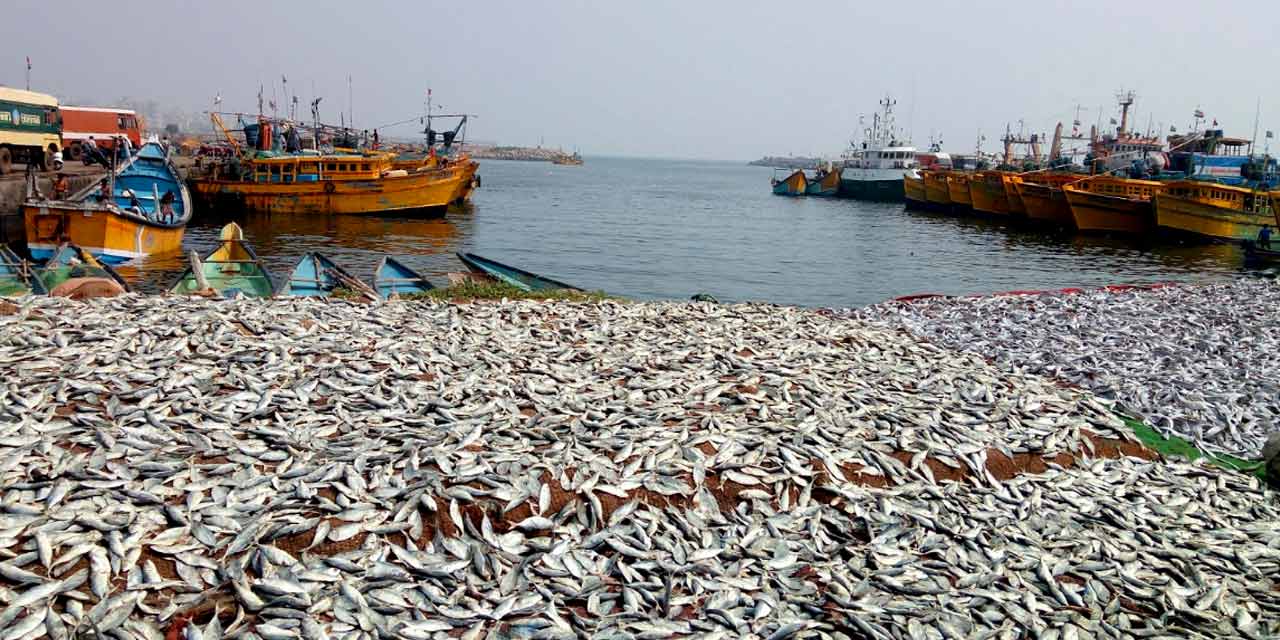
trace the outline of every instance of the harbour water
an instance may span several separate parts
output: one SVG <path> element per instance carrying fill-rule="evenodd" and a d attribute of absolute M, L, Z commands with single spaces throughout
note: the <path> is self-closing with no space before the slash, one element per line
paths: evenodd
<path fill-rule="evenodd" d="M 211 250 L 223 221 L 235 218 L 279 282 L 305 251 L 324 251 L 358 277 L 369 277 L 380 255 L 391 253 L 440 284 L 447 272 L 464 270 L 453 253 L 467 250 L 581 286 L 639 299 L 685 299 L 696 293 L 708 293 L 723 301 L 757 300 L 809 306 L 856 307 L 897 296 L 921 293 L 967 294 L 1007 290 L 1222 279 L 1240 271 L 1241 250 L 1231 245 L 1138 244 L 1126 239 L 1081 236 L 1024 228 L 999 220 L 904 210 L 903 205 L 823 198 L 785 198 L 769 193 L 769 169 L 732 163 L 591 157 L 584 166 L 559 166 L 536 162 L 483 161 L 480 172 L 484 181 L 470 206 L 451 210 L 442 221 L 344 216 L 236 216 L 234 211 L 201 217 L 187 229 L 183 250 Z M 159 291 L 185 267 L 185 257 L 173 255 L 118 269 L 142 291 Z"/>

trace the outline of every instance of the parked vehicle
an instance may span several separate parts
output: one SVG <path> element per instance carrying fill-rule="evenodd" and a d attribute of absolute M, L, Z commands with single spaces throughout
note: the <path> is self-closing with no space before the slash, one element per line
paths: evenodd
<path fill-rule="evenodd" d="M 67 106 L 62 106 L 60 110 L 62 119 L 62 142 L 67 150 L 67 158 L 71 160 L 81 160 L 83 155 L 82 143 L 92 136 L 97 146 L 105 151 L 114 149 L 115 138 L 121 136 L 127 137 L 135 150 L 142 146 L 141 121 L 135 111 L 127 109 Z"/>
<path fill-rule="evenodd" d="M 62 143 L 60 135 L 62 126 L 57 99 L 53 96 L 30 91 L 0 87 L 0 174 L 11 172 L 13 163 L 18 162 L 37 165 L 41 170 L 46 170 L 53 165 L 54 154 L 60 151 Z"/>

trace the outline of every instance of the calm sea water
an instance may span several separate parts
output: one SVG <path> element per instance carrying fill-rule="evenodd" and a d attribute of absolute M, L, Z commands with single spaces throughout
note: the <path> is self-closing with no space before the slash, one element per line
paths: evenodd
<path fill-rule="evenodd" d="M 187 230 L 184 249 L 211 250 L 223 220 L 236 219 L 279 283 L 284 280 L 299 257 L 307 251 L 323 251 L 358 277 L 370 277 L 380 256 L 391 253 L 440 284 L 448 272 L 465 270 L 453 253 L 472 252 L 584 287 L 641 299 L 684 299 L 704 291 L 723 301 L 757 300 L 812 306 L 859 306 L 914 293 L 964 294 L 1020 289 L 1217 279 L 1240 271 L 1240 249 L 1229 245 L 1143 244 L 1124 239 L 1057 234 L 969 216 L 906 211 L 902 205 L 819 198 L 787 198 L 770 194 L 770 169 L 726 163 L 593 157 L 580 167 L 524 162 L 481 161 L 482 186 L 469 207 L 453 209 L 442 220 L 410 220 L 378 217 L 238 216 L 233 211 L 199 217 Z M 184 267 L 184 258 L 176 255 L 118 269 L 145 292 L 163 289 Z"/>

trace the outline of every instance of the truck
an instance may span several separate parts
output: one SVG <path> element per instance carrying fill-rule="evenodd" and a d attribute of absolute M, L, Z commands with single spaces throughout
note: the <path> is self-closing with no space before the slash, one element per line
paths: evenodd
<path fill-rule="evenodd" d="M 4 87 L 0 87 L 0 174 L 10 173 L 13 163 L 19 162 L 37 166 L 43 171 L 52 166 L 54 154 L 60 150 L 62 143 L 61 135 L 62 123 L 58 102 L 54 96 L 35 92 Z"/>
<path fill-rule="evenodd" d="M 114 150 L 115 138 L 120 136 L 127 137 L 135 149 L 141 146 L 141 130 L 140 119 L 134 110 L 105 107 L 88 107 L 63 105 L 61 109 L 62 123 L 62 140 L 68 160 L 80 160 L 83 154 L 81 144 L 92 136 L 97 146 L 104 150 Z"/>

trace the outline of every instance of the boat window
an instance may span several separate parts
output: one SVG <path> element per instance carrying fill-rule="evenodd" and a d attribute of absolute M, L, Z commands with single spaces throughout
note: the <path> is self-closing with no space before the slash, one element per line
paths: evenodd
<path fill-rule="evenodd" d="M 367 163 L 362 163 L 360 167 L 361 171 L 368 171 L 369 169 L 369 164 Z"/>

